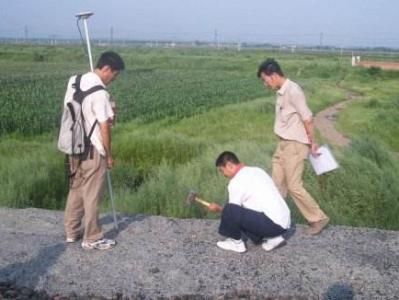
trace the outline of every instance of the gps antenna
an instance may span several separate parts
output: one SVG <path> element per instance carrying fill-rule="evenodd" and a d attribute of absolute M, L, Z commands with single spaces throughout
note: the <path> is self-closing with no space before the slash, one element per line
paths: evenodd
<path fill-rule="evenodd" d="M 93 12 L 82 12 L 75 15 L 78 19 L 79 22 L 79 20 L 83 20 L 84 27 L 85 31 L 85 35 L 87 46 L 88 53 L 90 66 L 92 72 L 94 70 L 93 65 L 91 51 L 89 35 L 88 31 L 87 20 L 89 17 L 93 15 Z"/>

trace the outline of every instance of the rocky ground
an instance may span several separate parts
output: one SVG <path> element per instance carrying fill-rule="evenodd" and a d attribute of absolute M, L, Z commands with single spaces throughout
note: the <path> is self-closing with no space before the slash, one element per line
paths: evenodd
<path fill-rule="evenodd" d="M 399 299 L 399 232 L 373 229 L 330 226 L 319 236 L 313 237 L 306 235 L 303 225 L 299 225 L 294 228 L 286 246 L 268 253 L 258 246 L 248 243 L 248 251 L 242 255 L 218 249 L 215 244 L 221 237 L 217 234 L 218 220 L 183 220 L 143 215 L 119 216 L 120 228 L 119 232 L 114 231 L 111 215 L 103 215 L 102 220 L 107 237 L 116 238 L 118 244 L 112 251 L 83 250 L 78 243 L 68 245 L 64 242 L 62 212 L 33 209 L 14 210 L 10 209 L 0 209 L 0 232 L 1 236 L 0 259 L 0 298 L 25 299 L 155 299 L 163 298 L 180 299 Z"/>

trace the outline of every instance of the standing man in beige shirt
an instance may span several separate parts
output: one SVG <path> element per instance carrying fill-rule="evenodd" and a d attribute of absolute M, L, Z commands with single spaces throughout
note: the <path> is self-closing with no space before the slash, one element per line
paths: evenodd
<path fill-rule="evenodd" d="M 274 129 L 275 133 L 279 139 L 277 147 L 272 159 L 272 177 L 282 196 L 286 198 L 288 192 L 292 198 L 296 205 L 310 225 L 307 231 L 310 235 L 315 235 L 319 233 L 327 226 L 329 219 L 309 193 L 304 189 L 302 177 L 304 168 L 304 162 L 310 152 L 313 155 L 317 155 L 317 145 L 315 142 L 312 117 L 312 113 L 307 105 L 305 96 L 300 86 L 289 79 L 285 77 L 278 63 L 273 59 L 268 59 L 259 66 L 257 75 L 264 82 L 265 86 L 273 90 L 277 91 L 276 110 Z"/>

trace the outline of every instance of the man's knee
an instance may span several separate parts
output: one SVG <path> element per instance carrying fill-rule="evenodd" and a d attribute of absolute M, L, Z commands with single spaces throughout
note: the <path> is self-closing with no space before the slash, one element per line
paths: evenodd
<path fill-rule="evenodd" d="M 303 183 L 301 182 L 296 182 L 294 183 L 289 183 L 287 187 L 289 193 L 292 194 L 302 193 L 304 190 Z"/>

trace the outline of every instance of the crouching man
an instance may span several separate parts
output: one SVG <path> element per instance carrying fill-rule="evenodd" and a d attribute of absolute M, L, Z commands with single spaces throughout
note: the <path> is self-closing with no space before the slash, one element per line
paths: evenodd
<path fill-rule="evenodd" d="M 266 251 L 270 251 L 285 244 L 285 240 L 282 235 L 290 226 L 290 211 L 284 200 L 268 174 L 260 168 L 247 166 L 240 162 L 234 153 L 226 151 L 220 154 L 216 161 L 216 166 L 221 174 L 230 179 L 228 186 L 229 199 L 227 204 L 223 207 L 216 203 L 211 203 L 207 209 L 212 212 L 222 212 L 219 230 L 220 234 L 228 238 L 224 241 L 217 242 L 217 246 L 225 250 L 229 250 L 241 253 L 246 251 L 246 247 L 244 242 L 241 237 L 243 233 L 256 244 L 262 243 L 262 248 Z"/>

